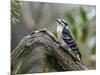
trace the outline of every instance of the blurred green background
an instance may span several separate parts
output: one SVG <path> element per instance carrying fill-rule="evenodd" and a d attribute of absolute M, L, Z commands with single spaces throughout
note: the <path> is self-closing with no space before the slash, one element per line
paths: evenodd
<path fill-rule="evenodd" d="M 90 5 L 71 4 L 50 3 L 36 2 L 21 1 L 19 2 L 18 0 L 16 1 L 12 0 L 11 3 L 11 50 L 13 50 L 18 44 L 21 40 L 21 39 L 27 35 L 32 31 L 43 28 L 45 28 L 52 32 L 52 33 L 56 35 L 56 29 L 57 25 L 56 23 L 56 19 L 61 18 L 65 19 L 71 25 L 69 26 L 72 32 L 79 47 L 80 51 L 81 52 L 83 57 L 83 61 L 88 68 L 91 69 L 96 69 L 96 6 Z"/>

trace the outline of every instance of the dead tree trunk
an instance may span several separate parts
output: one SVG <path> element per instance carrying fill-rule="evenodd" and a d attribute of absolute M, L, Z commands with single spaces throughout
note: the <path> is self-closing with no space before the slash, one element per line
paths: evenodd
<path fill-rule="evenodd" d="M 28 73 L 43 72 L 47 72 L 64 71 L 70 71 L 81 70 L 85 70 L 87 69 L 84 65 L 77 61 L 77 59 L 71 52 L 66 49 L 66 52 L 65 49 L 61 46 L 60 45 L 59 40 L 58 42 L 54 35 L 45 29 L 41 29 L 43 30 L 35 31 L 31 33 L 27 36 L 23 38 L 16 48 L 11 52 L 11 73 L 14 74 L 23 74 Z M 51 68 L 52 66 L 52 70 Z"/>

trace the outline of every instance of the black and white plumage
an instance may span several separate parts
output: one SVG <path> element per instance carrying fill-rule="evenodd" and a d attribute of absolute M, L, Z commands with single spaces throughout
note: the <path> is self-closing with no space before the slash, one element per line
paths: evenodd
<path fill-rule="evenodd" d="M 57 30 L 58 38 L 62 45 L 67 45 L 70 49 L 71 47 L 71 51 L 72 49 L 75 53 L 80 62 L 82 62 L 81 57 L 82 57 L 80 52 L 79 51 L 78 47 L 74 40 L 71 32 L 68 27 L 68 23 L 64 20 L 60 19 L 55 20 L 57 21 Z"/>

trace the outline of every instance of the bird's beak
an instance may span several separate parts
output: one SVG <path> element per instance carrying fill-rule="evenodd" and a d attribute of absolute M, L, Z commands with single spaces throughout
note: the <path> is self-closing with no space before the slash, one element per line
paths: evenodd
<path fill-rule="evenodd" d="M 56 19 L 57 23 L 61 24 L 61 19 L 57 19 L 57 21 Z"/>
<path fill-rule="evenodd" d="M 62 25 L 62 23 L 61 19 L 58 19 L 56 20 L 59 25 Z"/>

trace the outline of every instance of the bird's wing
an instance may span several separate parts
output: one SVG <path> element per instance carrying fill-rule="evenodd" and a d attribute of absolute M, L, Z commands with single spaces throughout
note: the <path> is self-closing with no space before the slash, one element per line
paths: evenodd
<path fill-rule="evenodd" d="M 78 47 L 73 38 L 70 31 L 67 29 L 63 29 L 62 33 L 62 35 L 63 33 L 62 38 L 67 45 L 76 53 L 77 56 L 78 54 L 80 59 L 81 57 L 81 53 L 79 51 Z"/>

